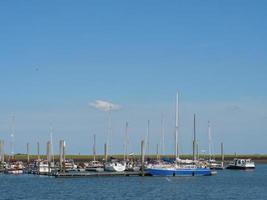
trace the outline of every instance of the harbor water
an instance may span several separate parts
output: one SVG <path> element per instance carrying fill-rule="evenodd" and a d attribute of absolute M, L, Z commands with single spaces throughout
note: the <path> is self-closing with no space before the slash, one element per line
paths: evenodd
<path fill-rule="evenodd" d="M 12 200 L 15 199 L 54 199 L 58 200 L 75 199 L 114 199 L 118 200 L 133 199 L 154 199 L 152 200 L 177 199 L 181 200 L 194 199 L 202 200 L 211 199 L 239 199 L 262 200 L 267 199 L 267 164 L 258 164 L 256 169 L 251 171 L 228 170 L 218 171 L 217 176 L 197 177 L 101 177 L 79 178 L 57 178 L 44 176 L 28 175 L 10 175 L 0 174 L 0 199 Z"/>

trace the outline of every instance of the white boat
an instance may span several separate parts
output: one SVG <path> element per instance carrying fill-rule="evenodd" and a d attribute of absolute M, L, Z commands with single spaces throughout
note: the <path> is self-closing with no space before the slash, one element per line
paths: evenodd
<path fill-rule="evenodd" d="M 104 166 L 101 162 L 97 161 L 93 161 L 89 162 L 85 169 L 87 171 L 98 171 L 96 172 L 104 171 Z"/>
<path fill-rule="evenodd" d="M 238 159 L 236 158 L 228 164 L 227 169 L 253 169 L 255 168 L 255 164 L 252 160 L 251 162 L 251 159 Z"/>
<path fill-rule="evenodd" d="M 116 172 L 122 172 L 126 170 L 126 163 L 121 163 L 116 161 L 113 161 L 106 163 L 104 166 L 105 171 Z"/>
<path fill-rule="evenodd" d="M 219 170 L 223 170 L 224 168 L 222 163 L 218 163 L 216 160 L 212 159 L 210 160 L 208 160 L 205 162 L 206 166 L 207 166 L 211 169 Z"/>
<path fill-rule="evenodd" d="M 67 172 L 78 171 L 78 167 L 74 162 L 74 161 L 70 159 L 71 160 L 65 160 L 64 165 L 65 171 Z"/>
<path fill-rule="evenodd" d="M 11 174 L 22 174 L 24 169 L 24 166 L 22 162 L 20 161 L 18 161 L 14 163 L 11 163 L 7 166 L 6 171 L 6 173 Z"/>
<path fill-rule="evenodd" d="M 43 160 L 45 161 L 40 161 L 38 164 L 37 173 L 41 175 L 43 174 L 43 175 L 47 174 L 51 172 L 51 167 L 50 169 L 49 164 L 47 160 Z"/>

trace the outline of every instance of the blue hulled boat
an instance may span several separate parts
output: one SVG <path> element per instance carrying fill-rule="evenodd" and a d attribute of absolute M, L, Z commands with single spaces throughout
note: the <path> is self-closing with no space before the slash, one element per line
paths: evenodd
<path fill-rule="evenodd" d="M 156 167 L 154 168 L 148 168 L 145 170 L 148 175 L 155 176 L 209 176 L 213 174 L 210 168 L 204 168 L 198 167 L 192 168 L 188 167 L 180 168 L 172 167 L 174 168 Z"/>
<path fill-rule="evenodd" d="M 179 157 L 178 150 L 178 143 L 179 117 L 179 93 L 177 93 L 176 98 L 176 114 L 175 135 L 175 163 L 171 164 L 161 163 L 163 164 L 156 164 L 148 166 L 145 170 L 148 175 L 155 176 L 208 176 L 212 175 L 216 173 L 209 168 L 197 161 L 195 152 L 196 146 L 196 137 L 195 118 L 195 114 L 194 117 L 194 130 L 193 151 L 193 160 L 189 162 L 188 161 L 190 160 L 183 160 L 187 162 L 183 162 Z"/>

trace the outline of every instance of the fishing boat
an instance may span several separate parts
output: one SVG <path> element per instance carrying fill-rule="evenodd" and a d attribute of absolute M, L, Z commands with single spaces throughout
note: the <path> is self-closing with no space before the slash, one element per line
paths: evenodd
<path fill-rule="evenodd" d="M 121 163 L 117 161 L 113 160 L 113 161 L 106 163 L 105 163 L 104 167 L 105 171 L 116 172 L 122 172 L 126 170 L 126 163 Z"/>
<path fill-rule="evenodd" d="M 185 164 L 178 161 L 181 161 L 179 157 L 178 150 L 178 137 L 179 123 L 178 119 L 179 115 L 178 110 L 179 112 L 179 93 L 177 93 L 176 98 L 176 114 L 175 135 L 175 162 L 172 164 L 164 164 L 162 163 L 153 165 L 148 165 L 145 170 L 148 175 L 155 176 L 209 176 L 213 174 L 213 172 L 207 167 L 203 165 L 197 165 L 196 159 L 195 148 L 196 141 L 195 126 L 195 115 L 194 118 L 194 131 L 193 152 L 193 159 L 192 164 Z"/>
<path fill-rule="evenodd" d="M 249 169 L 253 169 L 255 168 L 255 164 L 252 160 L 251 162 L 251 159 L 239 159 L 235 158 L 234 160 L 230 162 L 226 168 L 229 169 L 239 169 L 244 170 Z"/>

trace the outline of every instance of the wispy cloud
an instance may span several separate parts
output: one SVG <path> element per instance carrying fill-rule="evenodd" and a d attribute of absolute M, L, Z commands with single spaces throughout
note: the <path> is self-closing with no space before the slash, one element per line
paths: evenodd
<path fill-rule="evenodd" d="M 232 104 L 234 105 L 229 105 L 225 108 L 229 111 L 237 112 L 242 110 L 240 106 L 238 105 Z"/>
<path fill-rule="evenodd" d="M 96 100 L 95 102 L 89 103 L 90 106 L 102 111 L 109 112 L 107 111 L 112 111 L 121 109 L 121 106 L 116 104 L 111 103 L 111 102 L 100 100 Z"/>

